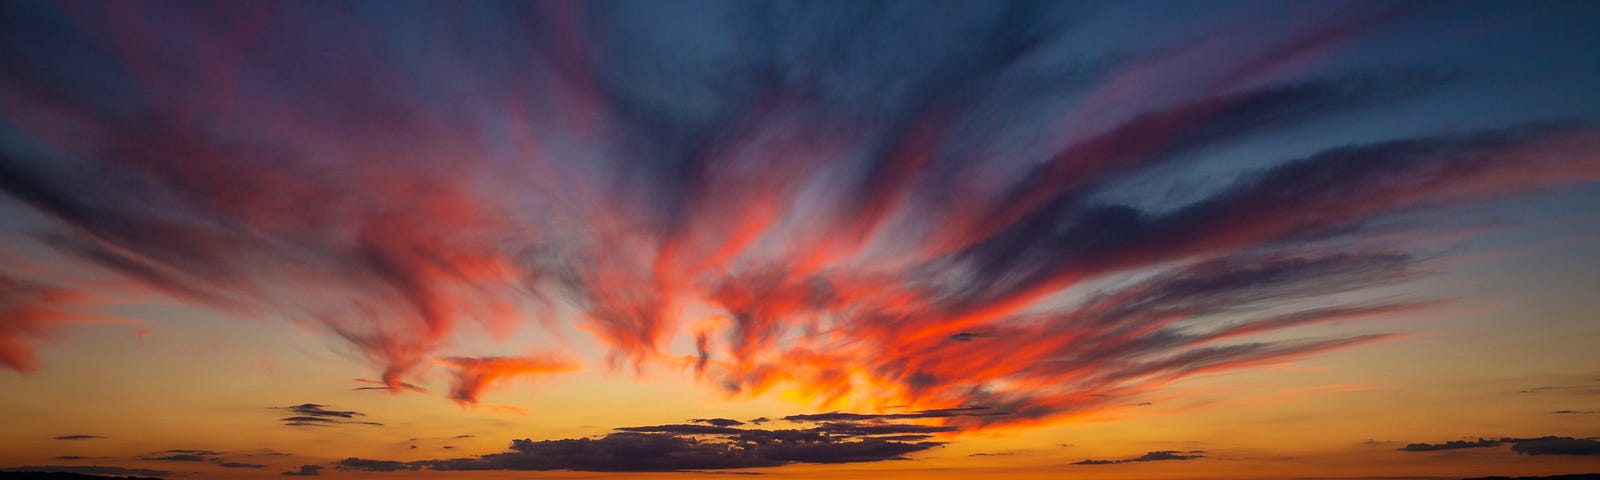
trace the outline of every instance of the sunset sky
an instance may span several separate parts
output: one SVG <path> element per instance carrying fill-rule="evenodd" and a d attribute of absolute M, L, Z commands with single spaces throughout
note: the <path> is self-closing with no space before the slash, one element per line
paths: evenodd
<path fill-rule="evenodd" d="M 0 468 L 190 479 L 690 478 L 722 472 L 775 478 L 1390 479 L 1600 472 L 1600 2 L 865 2 L 859 1 L 225 2 L 0 0 Z"/>

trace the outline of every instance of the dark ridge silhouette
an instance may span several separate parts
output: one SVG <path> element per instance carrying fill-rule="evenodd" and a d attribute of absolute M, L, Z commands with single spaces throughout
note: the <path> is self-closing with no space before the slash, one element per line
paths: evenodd
<path fill-rule="evenodd" d="M 1462 480 L 1600 480 L 1600 473 L 1589 473 L 1585 474 L 1574 474 L 1538 477 L 1513 477 L 1501 476 L 1479 477 L 1464 479 Z"/>
<path fill-rule="evenodd" d="M 0 472 L 0 480 L 162 480 L 157 478 L 149 477 L 117 476 L 107 476 L 60 472 Z"/>

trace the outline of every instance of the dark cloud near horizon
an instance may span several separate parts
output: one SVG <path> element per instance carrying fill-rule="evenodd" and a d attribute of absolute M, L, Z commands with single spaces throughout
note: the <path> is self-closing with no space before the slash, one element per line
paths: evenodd
<path fill-rule="evenodd" d="M 615 429 L 624 432 L 649 433 L 659 433 L 689 435 L 720 434 L 731 434 L 745 431 L 740 429 L 710 425 L 678 424 L 668 425 L 625 427 L 620 427 Z"/>
<path fill-rule="evenodd" d="M 282 472 L 280 475 L 289 476 L 320 476 L 320 471 L 325 467 L 318 465 L 302 465 L 296 470 Z"/>
<path fill-rule="evenodd" d="M 1476 440 L 1466 440 L 1448 441 L 1444 443 L 1437 444 L 1421 443 L 1412 443 L 1398 449 L 1402 451 L 1431 451 L 1448 450 L 1472 448 L 1483 448 L 1496 447 L 1505 443 L 1510 439 L 1490 439 L 1480 438 Z"/>
<path fill-rule="evenodd" d="M 148 461 L 187 462 L 203 462 L 226 468 L 252 468 L 256 469 L 265 468 L 266 465 L 228 460 L 220 457 L 228 453 L 209 450 L 187 449 L 172 449 L 140 456 L 137 458 Z"/>
<path fill-rule="evenodd" d="M 713 424 L 712 419 L 694 419 L 702 423 L 623 427 L 613 429 L 618 432 L 595 438 L 544 440 L 519 439 L 512 442 L 509 451 L 476 457 L 406 462 L 353 458 L 340 462 L 339 469 L 384 472 L 425 469 L 445 471 L 468 470 L 681 471 L 711 470 L 778 466 L 793 463 L 844 463 L 904 460 L 906 455 L 945 445 L 931 434 L 959 431 L 954 426 L 885 423 L 885 419 L 929 419 L 981 409 L 965 408 L 952 411 L 907 413 L 897 417 L 857 416 L 836 412 L 820 418 L 802 420 L 816 425 L 801 429 L 738 428 Z"/>
<path fill-rule="evenodd" d="M 1539 438 L 1521 439 L 1512 442 L 1511 450 L 1517 453 L 1529 455 L 1600 455 L 1600 441 L 1590 438 L 1580 438 L 1547 436 Z"/>
<path fill-rule="evenodd" d="M 27 466 L 13 467 L 0 469 L 0 471 L 31 472 L 61 472 L 94 475 L 116 475 L 164 478 L 174 476 L 171 471 L 110 466 L 56 465 L 47 465 L 45 466 Z"/>
<path fill-rule="evenodd" d="M 79 434 L 77 435 L 66 435 L 54 437 L 55 440 L 79 440 L 98 439 L 102 439 L 106 437 L 95 435 L 89 435 Z"/>
<path fill-rule="evenodd" d="M 1188 460 L 1201 458 L 1205 458 L 1202 451 L 1152 451 L 1140 456 L 1126 459 L 1110 460 L 1106 460 L 1086 459 L 1072 464 L 1076 465 L 1102 465 L 1156 461 L 1179 460 Z"/>
<path fill-rule="evenodd" d="M 172 449 L 141 456 L 140 460 L 155 461 L 196 462 L 206 462 L 213 461 L 215 457 L 222 454 L 222 452 L 207 450 L 185 449 Z"/>
<path fill-rule="evenodd" d="M 337 463 L 336 468 L 343 470 L 363 471 L 374 472 L 388 472 L 413 470 L 418 470 L 422 465 L 415 462 L 408 463 L 406 462 L 379 460 L 362 459 L 355 457 L 349 457 Z"/>
<path fill-rule="evenodd" d="M 1473 440 L 1448 441 L 1436 444 L 1422 443 L 1410 443 L 1398 450 L 1404 451 L 1422 452 L 1476 448 L 1491 448 L 1509 444 L 1513 452 L 1526 455 L 1573 455 L 1577 456 L 1600 455 L 1600 442 L 1592 438 L 1583 438 L 1548 436 L 1535 438 L 1515 438 L 1507 437 L 1495 439 L 1480 438 Z"/>
<path fill-rule="evenodd" d="M 1438 12 L 1379 3 L 1305 4 L 1279 12 L 1265 31 L 1225 28 L 1211 16 L 1172 18 L 1076 39 L 1106 11 L 1150 5 L 985 2 L 905 6 L 713 3 L 698 9 L 486 5 L 483 10 L 408 10 L 385 3 L 355 4 L 332 16 L 314 4 L 274 4 L 272 14 L 178 3 L 143 6 L 121 14 L 25 2 L 0 4 L 0 65 L 6 114 L 0 126 L 0 191 L 50 222 L 29 238 L 59 255 L 190 303 L 231 313 L 303 321 L 355 348 L 378 376 L 372 389 L 408 392 L 437 358 L 483 359 L 445 355 L 469 322 L 503 338 L 566 300 L 608 348 L 608 365 L 646 371 L 682 336 L 694 337 L 694 378 L 730 393 L 759 396 L 779 384 L 795 384 L 819 405 L 855 396 L 930 407 L 983 404 L 1000 411 L 804 420 L 926 419 L 953 428 L 1025 423 L 1140 404 L 1138 397 L 1195 374 L 1264 365 L 1395 338 L 1384 334 L 1267 335 L 1337 321 L 1382 319 L 1438 306 L 1431 299 L 1363 300 L 1360 294 L 1432 275 L 1425 243 L 1370 242 L 1379 232 L 1437 233 L 1432 211 L 1598 179 L 1596 114 L 1558 110 L 1461 122 L 1459 111 L 1410 112 L 1504 95 L 1473 95 L 1472 68 L 1426 57 L 1367 62 L 1355 47 L 1383 28 Z M 33 314 L 41 287 L 29 286 L 2 320 L 27 327 L 0 335 L 0 367 L 35 369 L 33 346 L 61 317 Z M 673 317 L 674 294 L 704 300 L 732 321 L 700 332 Z M 316 406 L 280 420 L 295 427 L 367 422 Z M 473 376 L 447 394 L 469 407 L 497 376 Z M 1259 19 L 1262 13 L 1231 4 L 1218 11 Z M 138 35 L 150 25 L 171 26 L 155 39 Z M 1161 193 L 1150 179 L 1182 186 Z"/>

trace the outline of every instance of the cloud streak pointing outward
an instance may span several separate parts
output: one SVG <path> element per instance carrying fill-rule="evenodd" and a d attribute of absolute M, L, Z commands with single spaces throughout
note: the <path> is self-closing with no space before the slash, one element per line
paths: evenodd
<path fill-rule="evenodd" d="M 688 469 L 895 458 L 936 444 L 876 439 L 1056 420 L 1113 409 L 1186 377 L 1291 360 L 1395 338 L 1382 333 L 1329 335 L 1300 327 L 1413 313 L 1439 306 L 1438 299 L 1360 300 L 1360 293 L 1421 278 L 1436 268 L 1415 247 L 1370 239 L 1437 209 L 1600 179 L 1600 130 L 1581 122 L 1547 121 L 1333 143 L 1237 171 L 1205 170 L 1207 159 L 1238 146 L 1402 108 L 1458 82 L 1461 76 L 1432 69 L 1287 75 L 1334 41 L 1357 41 L 1366 28 L 1407 14 L 1375 4 L 1225 53 L 1184 41 L 1089 61 L 1065 39 L 1074 22 L 1018 4 L 980 3 L 961 16 L 882 15 L 856 22 L 766 3 L 728 13 L 725 28 L 696 33 L 727 41 L 754 25 L 779 25 L 711 51 L 672 49 L 629 31 L 654 31 L 603 11 L 547 12 L 554 4 L 522 5 L 500 13 L 482 37 L 449 35 L 450 28 L 408 30 L 431 48 L 413 51 L 362 40 L 386 22 L 381 3 L 353 5 L 347 15 L 317 15 L 298 2 L 217 8 L 179 3 L 83 9 L 19 1 L 3 5 L 0 93 L 0 192 L 45 220 L 32 240 L 55 254 L 188 304 L 308 325 L 358 349 L 385 390 L 412 390 L 431 367 L 450 371 L 448 398 L 469 407 L 498 385 L 575 370 L 583 360 L 550 350 L 518 356 L 471 355 L 457 341 L 472 330 L 503 339 L 523 329 L 574 321 L 605 346 L 607 367 L 681 372 L 735 397 L 787 390 L 816 408 L 882 412 L 894 404 L 924 409 L 920 414 L 821 414 L 795 420 L 918 420 L 919 426 L 844 422 L 825 432 L 855 440 L 793 440 L 812 433 L 742 429 L 724 418 L 613 434 L 597 440 L 518 441 L 505 454 L 421 463 L 341 462 L 345 469 L 600 468 L 637 450 L 682 451 L 682 460 L 639 469 Z M 40 368 L 33 348 L 57 325 L 75 321 L 72 289 L 0 276 L 0 366 L 21 372 Z M 1196 189 L 1156 205 L 1120 199 L 1144 174 L 1195 167 L 1226 189 Z M 286 426 L 370 422 L 310 404 L 291 408 Z M 411 76 L 413 66 L 435 61 L 461 67 L 437 82 Z M 536 53 L 508 58 L 485 56 L 510 44 Z M 1154 452 L 1123 462 L 1188 458 L 1174 452 Z M 884 47 L 834 52 L 833 41 Z M 644 67 L 664 55 L 683 69 Z M 1187 75 L 1146 79 L 1148 73 L 1181 68 Z M 413 20 L 448 22 L 456 10 Z M 183 17 L 187 28 L 149 28 Z M 75 33 L 45 36 L 44 25 Z"/>

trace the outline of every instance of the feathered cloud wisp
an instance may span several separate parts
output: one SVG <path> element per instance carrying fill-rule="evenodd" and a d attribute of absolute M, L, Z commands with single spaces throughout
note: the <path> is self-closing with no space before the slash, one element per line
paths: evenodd
<path fill-rule="evenodd" d="M 1233 158 L 1239 148 L 1403 110 L 1453 87 L 1465 74 L 1425 63 L 1380 69 L 1318 69 L 1319 60 L 1348 57 L 1372 29 L 1428 12 L 1366 3 L 1329 12 L 1314 4 L 1282 19 L 1297 28 L 1249 36 L 1201 21 L 1113 46 L 1080 43 L 1075 29 L 1098 13 L 1053 4 L 904 4 L 868 16 L 851 5 L 731 4 L 689 13 L 671 5 L 482 4 L 484 11 L 439 3 L 405 11 L 388 4 L 133 5 L 6 3 L 0 85 L 0 190 L 47 221 L 27 238 L 63 256 L 190 303 L 232 313 L 304 322 L 361 349 L 384 389 L 416 389 L 417 374 L 438 364 L 455 373 L 448 397 L 468 406 L 505 378 L 574 371 L 580 360 L 552 351 L 517 357 L 471 355 L 455 342 L 469 324 L 502 338 L 525 327 L 576 322 L 608 348 L 600 367 L 689 372 L 702 384 L 737 395 L 760 395 L 780 387 L 821 408 L 909 405 L 940 412 L 982 404 L 1006 415 L 949 415 L 927 420 L 968 427 L 1040 421 L 1113 408 L 1189 375 L 1279 362 L 1391 338 L 1383 333 L 1323 337 L 1295 327 L 1434 309 L 1442 299 L 1353 300 L 1349 293 L 1407 282 L 1435 271 L 1428 257 L 1403 244 L 1369 241 L 1405 215 L 1600 178 L 1600 129 L 1562 120 L 1323 142 L 1281 158 Z M 12 280 L 0 299 L 0 357 L 11 370 L 34 369 L 33 341 L 61 321 L 68 291 Z M 1204 186 L 1127 201 L 1145 177 L 1204 172 Z"/>

